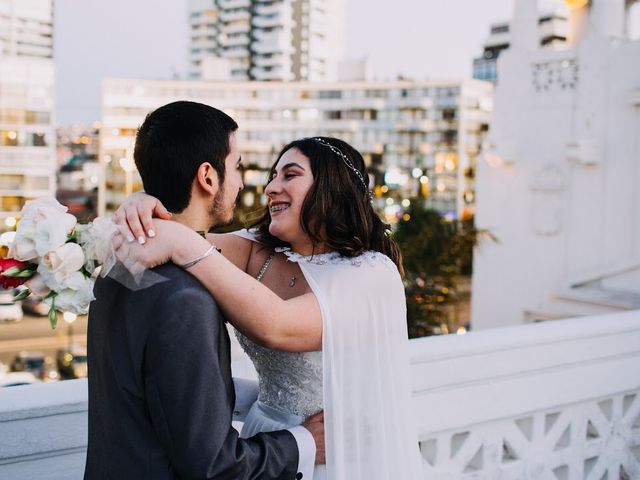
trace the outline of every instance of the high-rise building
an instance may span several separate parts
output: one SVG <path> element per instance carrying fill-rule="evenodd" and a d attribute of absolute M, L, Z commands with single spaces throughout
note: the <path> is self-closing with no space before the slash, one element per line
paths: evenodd
<path fill-rule="evenodd" d="M 424 82 L 404 81 L 382 82 L 234 82 L 123 80 L 106 80 L 103 85 L 100 158 L 105 170 L 105 180 L 100 189 L 100 213 L 114 210 L 124 199 L 126 194 L 142 187 L 132 157 L 136 130 L 149 111 L 174 100 L 190 100 L 212 105 L 229 113 L 240 126 L 236 137 L 245 167 L 243 206 L 258 206 L 263 201 L 262 188 L 266 182 L 269 169 L 281 148 L 293 139 L 321 135 L 340 137 L 350 143 L 363 154 L 373 180 L 378 206 L 384 209 L 390 220 L 401 214 L 410 199 L 422 199 L 427 205 L 453 218 L 474 212 L 474 171 L 481 144 L 486 134 L 491 103 L 492 84 L 480 81 L 450 82 Z"/>
<path fill-rule="evenodd" d="M 22 207 L 25 201 L 39 196 L 55 194 L 55 135 L 52 118 L 54 101 L 53 18 L 52 0 L 0 0 L 0 220 L 0 230 L 15 226 L 15 216 Z"/>
<path fill-rule="evenodd" d="M 189 0 L 189 78 L 223 80 L 327 81 L 336 79 L 337 62 L 342 58 L 344 19 L 344 0 Z"/>
<path fill-rule="evenodd" d="M 502 22 L 491 25 L 490 30 L 490 34 L 483 47 L 483 52 L 482 56 L 473 60 L 473 78 L 483 80 L 490 81 L 496 84 L 498 76 L 498 58 L 503 51 L 509 48 L 511 42 L 512 36 L 511 32 L 512 26 L 510 22 Z M 539 15 L 538 26 L 539 43 L 541 47 L 555 47 L 566 44 L 568 27 L 568 19 L 565 13 L 561 11 L 553 12 Z"/>

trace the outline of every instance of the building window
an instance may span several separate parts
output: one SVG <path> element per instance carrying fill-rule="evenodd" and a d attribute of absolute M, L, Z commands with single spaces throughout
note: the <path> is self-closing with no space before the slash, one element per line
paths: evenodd
<path fill-rule="evenodd" d="M 508 24 L 504 24 L 500 25 L 496 25 L 491 28 L 491 34 L 508 33 L 510 29 L 510 28 Z"/>
<path fill-rule="evenodd" d="M 18 146 L 19 141 L 18 140 L 18 132 L 13 130 L 0 130 L 0 146 Z"/>
<path fill-rule="evenodd" d="M 388 90 L 376 89 L 374 90 L 366 90 L 364 95 L 368 98 L 387 98 L 388 96 Z"/>
<path fill-rule="evenodd" d="M 47 143 L 45 138 L 45 134 L 41 132 L 37 132 L 32 134 L 32 145 L 35 146 L 47 146 Z"/>
<path fill-rule="evenodd" d="M 25 190 L 48 190 L 50 186 L 50 178 L 45 176 L 27 176 L 25 179 L 25 184 L 24 186 Z"/>
<path fill-rule="evenodd" d="M 25 200 L 23 197 L 18 197 L 14 196 L 14 197 L 3 196 L 1 199 L 2 203 L 1 210 L 7 212 L 16 212 L 20 211 L 24 204 Z"/>
<path fill-rule="evenodd" d="M 320 99 L 338 99 L 342 98 L 342 91 L 336 90 L 328 90 L 324 91 L 320 91 L 318 95 Z"/>
<path fill-rule="evenodd" d="M 455 120 L 456 116 L 456 110 L 454 109 L 446 109 L 442 111 L 442 119 L 446 121 L 451 121 Z"/>
<path fill-rule="evenodd" d="M 50 124 L 50 115 L 48 112 L 28 111 L 26 113 L 26 123 L 31 124 Z"/>
<path fill-rule="evenodd" d="M 23 185 L 24 177 L 23 175 L 0 175 L 0 190 L 19 190 L 23 189 Z"/>

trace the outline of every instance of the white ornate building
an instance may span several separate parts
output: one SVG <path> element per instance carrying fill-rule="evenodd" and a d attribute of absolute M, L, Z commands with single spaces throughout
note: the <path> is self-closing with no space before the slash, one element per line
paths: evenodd
<path fill-rule="evenodd" d="M 589 314 L 640 308 L 640 41 L 628 39 L 629 10 L 636 1 L 622 0 L 571 1 L 569 42 L 566 48 L 551 50 L 538 47 L 536 0 L 517 0 L 511 46 L 502 56 L 489 144 L 478 172 L 478 226 L 490 230 L 499 241 L 480 244 L 475 257 L 473 284 L 472 323 L 476 329 Z"/>
<path fill-rule="evenodd" d="M 511 27 L 510 22 L 499 22 L 491 25 L 489 35 L 484 43 L 482 56 L 473 59 L 473 78 L 497 83 L 497 74 L 498 58 L 503 51 L 509 48 L 511 41 Z M 565 43 L 568 29 L 568 19 L 565 13 L 560 9 L 543 12 L 539 15 L 537 28 L 540 46 L 554 48 Z"/>

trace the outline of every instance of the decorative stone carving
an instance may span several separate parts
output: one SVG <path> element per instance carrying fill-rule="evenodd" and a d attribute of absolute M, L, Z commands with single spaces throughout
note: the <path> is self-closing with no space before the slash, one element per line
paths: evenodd
<path fill-rule="evenodd" d="M 491 479 L 512 480 L 527 478 L 534 479 L 625 479 L 640 478 L 640 389 L 605 398 L 586 402 L 552 410 L 471 427 L 467 430 L 456 432 L 447 432 L 421 442 L 420 446 L 425 465 L 425 479 Z"/>
<path fill-rule="evenodd" d="M 561 92 L 575 89 L 579 80 L 579 65 L 577 59 L 564 59 L 561 60 L 533 63 L 531 67 L 532 69 L 532 85 L 535 92 Z"/>
<path fill-rule="evenodd" d="M 532 199 L 531 222 L 534 233 L 547 236 L 556 235 L 561 232 L 562 220 L 562 209 L 563 211 L 562 198 L 566 183 L 565 176 L 561 170 L 555 166 L 550 165 L 537 172 L 530 183 L 530 188 L 532 192 Z"/>
<path fill-rule="evenodd" d="M 589 166 L 597 165 L 601 162 L 602 152 L 601 144 L 592 139 L 586 138 L 582 138 L 568 143 L 566 152 L 567 154 L 567 160 L 580 165 Z"/>

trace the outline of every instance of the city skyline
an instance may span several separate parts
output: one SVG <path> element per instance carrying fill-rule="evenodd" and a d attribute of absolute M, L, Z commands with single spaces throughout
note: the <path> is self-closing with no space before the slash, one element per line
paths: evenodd
<path fill-rule="evenodd" d="M 134 3 L 117 0 L 105 4 L 96 0 L 87 0 L 80 11 L 77 3 L 70 0 L 58 0 L 55 5 L 56 105 L 56 124 L 89 123 L 100 119 L 100 84 L 103 78 L 147 78 L 164 79 L 185 77 L 187 62 L 187 8 L 185 0 L 178 2 L 142 0 Z M 375 80 L 392 80 L 402 76 L 420 80 L 460 80 L 471 78 L 472 59 L 480 52 L 491 23 L 507 20 L 511 17 L 513 0 L 495 0 L 480 3 L 469 0 L 456 0 L 443 4 L 434 0 L 397 0 L 391 9 L 386 1 L 348 0 L 346 10 L 346 57 L 352 59 L 365 57 L 369 59 Z M 560 3 L 556 0 L 539 1 L 540 8 L 552 8 Z M 152 21 L 144 21 L 153 4 L 154 8 Z"/>

